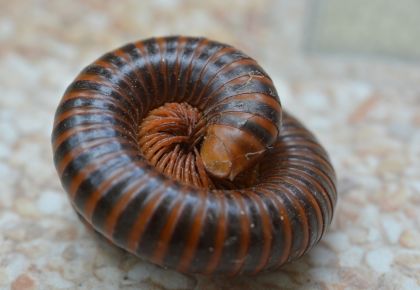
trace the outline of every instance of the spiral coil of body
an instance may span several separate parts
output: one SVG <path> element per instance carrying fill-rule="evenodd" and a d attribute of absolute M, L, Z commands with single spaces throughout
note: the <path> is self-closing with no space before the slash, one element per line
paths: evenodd
<path fill-rule="evenodd" d="M 166 37 L 136 42 L 106 54 L 84 69 L 67 89 L 57 109 L 52 137 L 55 164 L 63 186 L 66 190 L 77 213 L 98 232 L 116 245 L 151 262 L 184 272 L 233 275 L 271 270 L 299 257 L 318 242 L 332 219 L 336 198 L 335 174 L 326 152 L 311 133 L 297 120 L 281 110 L 280 102 L 273 84 L 266 72 L 251 58 L 230 46 L 202 38 Z M 256 168 L 258 173 L 250 185 L 235 188 L 243 173 Z M 190 107 L 198 112 L 194 120 L 189 112 L 184 119 L 179 115 Z M 184 125 L 187 134 L 171 126 L 194 122 L 194 127 Z M 175 112 L 158 111 L 165 106 L 173 108 Z M 174 107 L 174 103 L 187 104 L 188 108 Z M 167 117 L 170 125 L 161 125 L 163 117 Z M 147 117 L 151 111 L 159 113 L 154 117 Z M 146 138 L 145 131 L 155 134 Z M 140 125 L 146 119 L 153 123 Z"/>

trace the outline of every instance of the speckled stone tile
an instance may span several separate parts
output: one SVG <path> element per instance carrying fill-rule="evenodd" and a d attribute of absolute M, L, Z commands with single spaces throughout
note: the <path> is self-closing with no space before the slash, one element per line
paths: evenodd
<path fill-rule="evenodd" d="M 420 65 L 383 59 L 331 57 L 324 55 L 306 54 L 302 46 L 307 30 L 308 1 L 301 1 L 174 1 L 81 1 L 10 1 L 0 0 L 0 276 L 0 289 L 194 289 L 198 290 L 305 289 L 420 289 Z M 276 272 L 257 276 L 226 279 L 185 275 L 151 265 L 97 240 L 81 224 L 71 208 L 53 167 L 50 136 L 54 111 L 65 88 L 82 68 L 103 53 L 127 42 L 152 36 L 167 34 L 201 35 L 232 44 L 256 58 L 273 78 L 285 108 L 304 121 L 326 147 L 336 168 L 338 177 L 339 200 L 334 220 L 326 236 L 308 255 Z"/>

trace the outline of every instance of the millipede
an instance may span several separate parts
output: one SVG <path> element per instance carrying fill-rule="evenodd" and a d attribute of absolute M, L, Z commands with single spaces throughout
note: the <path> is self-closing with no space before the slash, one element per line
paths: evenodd
<path fill-rule="evenodd" d="M 272 80 L 256 61 L 232 46 L 200 37 L 171 36 L 148 39 L 128 44 L 102 56 L 85 68 L 67 88 L 56 111 L 52 135 L 54 162 L 63 187 L 79 217 L 96 232 L 116 246 L 152 263 L 182 272 L 232 276 L 274 270 L 288 262 L 299 258 L 319 241 L 331 222 L 337 197 L 335 173 L 327 153 L 314 136 L 293 116 L 282 110 L 279 97 Z"/>

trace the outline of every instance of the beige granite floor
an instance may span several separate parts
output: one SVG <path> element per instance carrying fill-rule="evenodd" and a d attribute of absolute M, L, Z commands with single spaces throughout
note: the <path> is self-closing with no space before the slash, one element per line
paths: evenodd
<path fill-rule="evenodd" d="M 127 1 L 46 1 L 0 1 L 0 289 L 194 289 L 198 290 L 303 289 L 420 289 L 420 63 L 384 56 L 373 58 L 357 54 L 332 55 L 305 50 L 305 42 L 313 29 L 310 25 L 310 1 L 195 1 L 191 0 Z M 168 34 L 202 35 L 237 46 L 258 60 L 273 77 L 285 107 L 303 120 L 316 134 L 329 151 L 338 175 L 339 201 L 334 221 L 323 241 L 305 257 L 277 272 L 253 277 L 241 277 L 231 280 L 186 275 L 158 268 L 98 242 L 83 227 L 71 209 L 54 170 L 49 139 L 54 111 L 64 90 L 79 70 L 101 54 L 126 42 L 151 36 Z"/>

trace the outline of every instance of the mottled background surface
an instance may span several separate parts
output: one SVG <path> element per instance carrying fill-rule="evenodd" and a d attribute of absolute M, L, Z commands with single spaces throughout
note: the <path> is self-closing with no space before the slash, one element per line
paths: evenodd
<path fill-rule="evenodd" d="M 416 0 L 387 1 L 303 0 L 213 1 L 120 1 L 81 0 L 75 1 L 0 1 L 0 289 L 194 289 L 198 290 L 297 289 L 420 289 L 420 14 L 420 2 Z M 54 170 L 49 139 L 54 111 L 65 88 L 82 68 L 103 53 L 127 42 L 151 36 L 168 34 L 201 35 L 232 44 L 254 57 L 273 77 L 285 107 L 303 120 L 316 134 L 329 151 L 338 175 L 339 201 L 334 221 L 323 241 L 302 259 L 275 273 L 229 280 L 184 275 L 158 268 L 100 243 L 86 231 L 71 209 Z"/>

